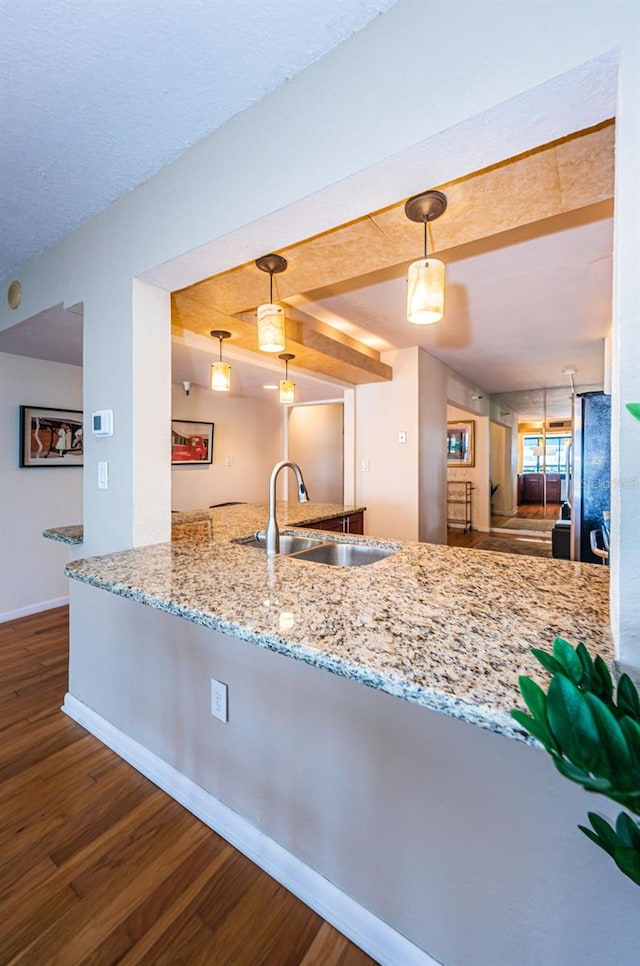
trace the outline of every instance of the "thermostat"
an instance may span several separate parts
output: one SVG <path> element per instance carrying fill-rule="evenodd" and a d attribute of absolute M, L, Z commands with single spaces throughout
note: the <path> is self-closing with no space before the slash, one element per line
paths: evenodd
<path fill-rule="evenodd" d="M 113 410 L 96 411 L 92 415 L 92 435 L 104 437 L 113 435 Z"/>

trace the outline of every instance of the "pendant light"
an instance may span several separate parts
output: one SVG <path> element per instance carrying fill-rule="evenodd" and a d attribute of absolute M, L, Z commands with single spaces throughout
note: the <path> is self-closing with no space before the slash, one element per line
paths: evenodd
<path fill-rule="evenodd" d="M 285 379 L 279 382 L 279 402 L 283 404 L 292 404 L 295 400 L 295 382 L 288 379 L 288 365 L 289 361 L 294 359 L 295 355 L 288 353 L 279 354 L 279 358 L 285 361 Z"/>
<path fill-rule="evenodd" d="M 269 352 L 280 352 L 285 349 L 285 315 L 283 307 L 273 303 L 273 275 L 284 272 L 287 267 L 287 261 L 284 257 L 274 254 L 269 254 L 256 259 L 256 265 L 260 270 L 268 273 L 270 277 L 270 294 L 269 303 L 260 304 L 257 309 L 258 329 L 258 343 L 260 351 Z"/>
<path fill-rule="evenodd" d="M 219 340 L 219 361 L 212 364 L 210 368 L 210 388 L 214 391 L 224 392 L 230 390 L 231 372 L 231 366 L 222 361 L 222 344 L 223 340 L 231 337 L 231 333 L 224 330 L 211 330 L 210 335 Z"/>
<path fill-rule="evenodd" d="M 407 312 L 408 321 L 414 324 L 425 325 L 438 322 L 444 316 L 445 267 L 441 260 L 427 257 L 427 224 L 441 215 L 447 207 L 447 198 L 441 191 L 431 190 L 410 198 L 405 205 L 405 214 L 410 220 L 424 223 L 424 258 L 410 264 L 408 272 Z"/>

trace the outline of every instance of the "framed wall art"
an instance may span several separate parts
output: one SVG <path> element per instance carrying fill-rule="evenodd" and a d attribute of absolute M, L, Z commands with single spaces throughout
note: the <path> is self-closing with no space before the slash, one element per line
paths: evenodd
<path fill-rule="evenodd" d="M 475 467 L 475 442 L 474 438 L 475 420 L 468 421 L 451 421 L 447 423 L 447 467 Z"/>
<path fill-rule="evenodd" d="M 29 406 L 24 405 L 20 407 L 20 424 L 19 467 L 26 468 L 77 467 L 83 465 L 83 411 Z"/>
<path fill-rule="evenodd" d="M 201 422 L 186 420 L 171 420 L 171 459 L 172 465 L 204 464 L 212 464 L 212 457 L 214 424 L 209 422 Z"/>

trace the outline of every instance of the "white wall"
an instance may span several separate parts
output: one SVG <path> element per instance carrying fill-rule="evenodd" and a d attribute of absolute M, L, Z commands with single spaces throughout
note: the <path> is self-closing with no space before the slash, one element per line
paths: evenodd
<path fill-rule="evenodd" d="M 488 396 L 462 376 L 422 350 L 412 348 L 383 354 L 383 358 L 393 369 L 393 381 L 356 387 L 356 488 L 357 502 L 367 505 L 367 533 L 395 539 L 441 543 L 446 543 L 446 438 L 447 400 L 453 400 L 466 405 L 482 426 L 479 439 L 484 452 L 483 467 L 477 475 L 488 474 L 488 418 L 482 414 L 488 411 Z M 480 528 L 488 528 L 488 509 L 483 505 L 489 486 L 485 483 L 482 496 L 476 493 L 475 520 Z M 407 444 L 399 444 L 399 431 L 407 431 Z M 369 470 L 363 470 L 363 463 L 368 464 Z"/>
<path fill-rule="evenodd" d="M 383 361 L 393 367 L 393 381 L 356 387 L 356 503 L 367 506 L 365 525 L 367 534 L 400 540 L 415 541 L 419 540 L 419 480 L 418 473 L 420 446 L 419 411 L 419 379 L 418 349 L 412 348 L 382 354 Z M 407 443 L 400 444 L 398 435 L 401 431 L 407 433 Z"/>
<path fill-rule="evenodd" d="M 0 621 L 22 616 L 64 602 L 68 594 L 68 581 L 62 573 L 69 557 L 67 546 L 41 538 L 45 528 L 82 523 L 82 467 L 19 468 L 19 405 L 27 405 L 82 410 L 82 368 L 0 353 L 0 434 L 3 444 L 0 448 L 0 505 L 2 509 L 2 537 L 0 541 Z"/>
<path fill-rule="evenodd" d="M 300 465 L 311 500 L 316 502 L 342 504 L 344 491 L 344 406 L 340 403 L 291 406 L 288 411 L 288 434 L 287 457 Z"/>
<path fill-rule="evenodd" d="M 475 424 L 475 465 L 471 467 L 447 467 L 447 480 L 452 481 L 470 481 L 472 485 L 472 530 L 488 531 L 490 527 L 490 488 L 489 484 L 490 470 L 490 445 L 489 420 L 487 416 L 477 414 L 449 405 L 447 409 L 447 421 L 473 420 Z"/>
<path fill-rule="evenodd" d="M 229 501 L 251 502 L 267 500 L 269 474 L 275 462 L 282 458 L 282 408 L 275 395 L 264 401 L 251 398 L 236 398 L 232 393 L 215 393 L 197 386 L 192 386 L 188 398 L 182 386 L 172 385 L 172 418 L 179 419 L 214 422 L 213 461 L 211 465 L 172 466 L 172 509 L 189 510 Z"/>

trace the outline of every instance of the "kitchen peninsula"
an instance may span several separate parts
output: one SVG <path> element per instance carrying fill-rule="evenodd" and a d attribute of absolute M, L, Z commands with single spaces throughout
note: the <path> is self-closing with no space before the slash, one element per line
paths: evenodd
<path fill-rule="evenodd" d="M 395 553 L 366 567 L 333 567 L 282 556 L 267 558 L 262 550 L 235 542 L 264 527 L 266 506 L 251 504 L 173 515 L 173 542 L 69 563 L 72 611 L 95 628 L 89 639 L 72 642 L 66 711 L 241 848 L 383 962 L 440 963 L 479 966 L 555 962 L 558 929 L 568 936 L 562 966 L 597 964 L 606 947 L 610 962 L 624 963 L 634 938 L 617 920 L 632 903 L 617 875 L 575 829 L 593 803 L 587 794 L 565 781 L 508 716 L 518 699 L 518 674 L 540 675 L 529 647 L 548 647 L 556 633 L 586 645 L 610 662 L 614 656 L 608 628 L 608 575 L 607 568 L 422 544 L 391 544 L 368 537 L 322 533 L 322 539 L 391 546 Z M 597 909 L 603 894 L 616 896 L 616 926 L 602 939 L 576 910 Z M 278 504 L 280 531 L 331 516 L 326 506 Z M 211 716 L 211 678 L 228 685 L 229 721 L 224 724 Z M 367 917 L 396 938 L 376 947 Z M 361 508 L 331 508 L 335 518 Z M 536 889 L 538 869 L 544 869 L 544 888 Z"/>

